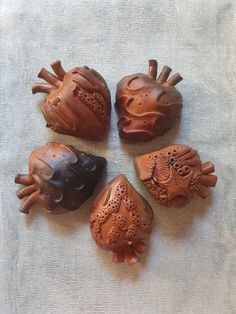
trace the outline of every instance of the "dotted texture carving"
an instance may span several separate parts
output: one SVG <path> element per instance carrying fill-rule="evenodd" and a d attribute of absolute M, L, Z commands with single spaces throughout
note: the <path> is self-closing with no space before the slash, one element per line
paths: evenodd
<path fill-rule="evenodd" d="M 123 262 L 125 259 L 128 264 L 135 263 L 138 259 L 136 253 L 142 253 L 148 246 L 142 242 L 152 231 L 152 223 L 153 213 L 151 207 L 144 198 L 140 195 L 123 175 L 119 175 L 104 188 L 97 197 L 94 202 L 93 209 L 90 218 L 90 226 L 92 234 L 97 244 L 102 248 L 113 252 L 113 260 L 116 262 Z"/>
<path fill-rule="evenodd" d="M 157 60 L 149 60 L 149 70 L 147 75 L 140 73 L 124 77 L 117 85 L 116 100 L 116 108 L 119 116 L 118 127 L 120 136 L 126 140 L 135 141 L 143 141 L 152 139 L 156 136 L 164 134 L 167 130 L 171 128 L 181 113 L 182 107 L 182 96 L 175 87 L 183 78 L 177 73 L 168 80 L 171 70 L 168 66 L 164 66 L 160 74 L 157 79 Z"/>
<path fill-rule="evenodd" d="M 109 124 L 111 106 L 110 101 L 110 94 L 106 82 L 100 74 L 94 70 L 86 66 L 82 67 L 78 67 L 67 72 L 62 67 L 60 61 L 55 61 L 51 66 L 56 75 L 49 72 L 43 68 L 37 75 L 48 83 L 39 83 L 31 85 L 33 93 L 43 92 L 48 94 L 42 107 L 42 111 L 48 126 L 56 132 L 86 138 L 92 140 L 103 140 Z"/>
<path fill-rule="evenodd" d="M 136 169 L 140 178 L 149 191 L 160 204 L 169 207 L 169 206 L 182 207 L 195 195 L 199 195 L 204 198 L 209 194 L 209 187 L 214 187 L 218 178 L 210 173 L 214 173 L 214 166 L 210 161 L 202 163 L 196 150 L 184 145 L 173 145 L 163 149 L 147 154 L 136 157 L 135 162 Z"/>
<path fill-rule="evenodd" d="M 106 165 L 105 158 L 78 151 L 72 146 L 54 143 L 50 143 L 35 151 L 30 155 L 29 162 L 29 174 L 18 174 L 15 179 L 16 183 L 24 185 L 24 187 L 17 191 L 18 198 L 23 199 L 20 209 L 20 211 L 27 214 L 32 206 L 37 203 L 41 204 L 51 213 L 60 213 L 69 210 L 75 210 L 92 194 L 99 180 Z"/>

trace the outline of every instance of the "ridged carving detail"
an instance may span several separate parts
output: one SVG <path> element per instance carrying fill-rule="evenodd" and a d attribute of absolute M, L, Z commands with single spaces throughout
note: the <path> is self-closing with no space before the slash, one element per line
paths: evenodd
<path fill-rule="evenodd" d="M 24 185 L 24 187 L 17 191 L 18 198 L 23 199 L 20 209 L 21 212 L 28 214 L 31 207 L 37 203 L 41 204 L 49 213 L 60 213 L 65 211 L 77 209 L 93 192 L 99 180 L 106 165 L 105 158 L 78 151 L 72 146 L 54 143 L 50 143 L 31 153 L 29 160 L 29 175 L 18 174 L 15 178 L 15 183 Z"/>
<path fill-rule="evenodd" d="M 164 134 L 169 129 L 172 127 L 176 120 L 180 115 L 182 108 L 182 96 L 175 87 L 183 78 L 177 73 L 169 79 L 168 78 L 172 70 L 167 66 L 165 65 L 157 79 L 157 60 L 149 60 L 149 70 L 147 75 L 140 73 L 124 77 L 117 85 L 116 100 L 116 108 L 119 116 L 118 127 L 120 136 L 126 140 L 135 141 L 143 141 L 152 139 L 156 136 Z"/>
<path fill-rule="evenodd" d="M 184 145 L 173 145 L 163 149 L 147 154 L 136 157 L 135 162 L 136 169 L 140 178 L 149 191 L 160 204 L 169 207 L 169 206 L 182 207 L 195 195 L 199 195 L 204 198 L 209 194 L 209 187 L 214 187 L 218 178 L 210 173 L 214 173 L 214 165 L 210 162 L 202 163 L 196 150 Z"/>
<path fill-rule="evenodd" d="M 51 66 L 56 75 L 49 72 L 44 68 L 39 72 L 38 77 L 43 79 L 48 83 L 38 83 L 32 85 L 32 93 L 44 92 L 48 94 L 42 106 L 42 111 L 48 126 L 56 132 L 86 138 L 92 140 L 103 140 L 109 124 L 111 106 L 110 101 L 110 94 L 106 82 L 98 72 L 86 66 L 82 67 L 78 67 L 67 72 L 62 67 L 60 61 L 55 61 Z"/>
<path fill-rule="evenodd" d="M 142 242 L 152 231 L 152 223 L 153 213 L 151 207 L 144 198 L 140 195 L 123 175 L 119 175 L 104 188 L 97 197 L 94 202 L 93 210 L 90 217 L 90 226 L 92 234 L 97 244 L 102 248 L 113 252 L 113 260 L 116 262 L 123 262 L 125 259 L 128 264 L 135 263 L 138 259 L 136 252 L 141 253 L 146 249 L 147 245 Z"/>

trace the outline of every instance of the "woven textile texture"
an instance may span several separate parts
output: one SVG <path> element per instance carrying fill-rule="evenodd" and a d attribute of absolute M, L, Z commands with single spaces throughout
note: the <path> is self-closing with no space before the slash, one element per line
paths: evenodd
<path fill-rule="evenodd" d="M 0 113 L 1 119 L 0 144 L 0 314 L 7 314 L 236 314 L 236 170 L 235 166 L 236 154 L 236 2 L 232 0 L 93 0 L 52 0 L 0 0 Z M 113 264 L 110 254 L 97 248 L 90 234 L 88 220 L 92 199 L 88 200 L 79 210 L 58 216 L 47 215 L 36 206 L 28 217 L 18 212 L 19 202 L 15 194 L 17 187 L 14 183 L 15 173 L 26 173 L 29 153 L 49 141 L 53 141 L 71 144 L 80 149 L 106 157 L 108 161 L 106 183 L 119 173 L 124 173 L 141 194 L 149 201 L 155 211 L 154 228 L 150 241 L 150 248 L 137 265 L 130 267 L 124 264 Z M 143 144 L 129 144 L 120 140 L 116 126 L 117 116 L 113 106 L 110 131 L 104 142 L 96 143 L 55 133 L 46 127 L 41 111 L 42 94 L 31 95 L 31 82 L 38 82 L 37 74 L 42 66 L 49 69 L 50 62 L 60 59 L 65 69 L 86 65 L 94 68 L 104 76 L 111 91 L 113 104 L 117 82 L 125 75 L 147 71 L 148 60 L 155 57 L 159 62 L 159 68 L 166 64 L 185 78 L 177 87 L 184 96 L 184 107 L 181 120 L 173 129 L 163 136 Z M 183 209 L 165 208 L 157 204 L 138 179 L 133 166 L 133 159 L 135 155 L 151 151 L 175 143 L 187 144 L 197 149 L 203 161 L 212 160 L 215 165 L 218 182 L 210 197 L 204 200 L 197 197 Z M 97 194 L 104 182 L 97 187 Z"/>

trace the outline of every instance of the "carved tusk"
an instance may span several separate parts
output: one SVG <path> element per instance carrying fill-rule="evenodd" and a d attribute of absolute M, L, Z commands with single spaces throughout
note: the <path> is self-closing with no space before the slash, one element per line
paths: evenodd
<path fill-rule="evenodd" d="M 35 182 L 34 178 L 29 174 L 17 174 L 15 177 L 15 178 L 14 182 L 18 184 L 27 185 L 29 185 Z"/>
<path fill-rule="evenodd" d="M 217 180 L 217 176 L 213 175 L 201 175 L 200 177 L 200 181 L 203 185 L 211 187 L 214 187 L 216 184 Z"/>
<path fill-rule="evenodd" d="M 34 183 L 33 185 L 29 185 L 22 188 L 17 191 L 16 194 L 19 199 L 23 199 L 24 197 L 29 195 L 33 193 L 36 189 L 36 185 Z"/>
<path fill-rule="evenodd" d="M 125 260 L 128 265 L 132 265 L 138 261 L 138 258 L 136 254 L 133 249 L 129 247 L 130 248 L 126 249 L 125 254 Z"/>
<path fill-rule="evenodd" d="M 184 79 L 179 75 L 181 74 L 177 73 L 168 80 L 165 85 L 171 86 L 175 86 L 176 85 L 181 81 Z"/>
<path fill-rule="evenodd" d="M 209 188 L 203 185 L 202 185 L 199 191 L 200 192 L 198 192 L 202 199 L 203 198 L 204 199 L 205 198 L 209 195 L 210 191 Z"/>
<path fill-rule="evenodd" d="M 27 197 L 25 201 L 23 201 L 20 207 L 19 211 L 26 214 L 29 214 L 29 211 L 32 206 L 37 202 L 38 195 L 38 191 L 36 192 L 35 192 L 28 197 Z"/>
<path fill-rule="evenodd" d="M 40 93 L 46 93 L 48 94 L 54 89 L 52 85 L 45 83 L 36 83 L 32 84 L 32 92 L 33 94 Z"/>
<path fill-rule="evenodd" d="M 64 80 L 63 79 L 66 73 L 61 64 L 61 62 L 62 61 L 58 60 L 56 61 L 52 63 L 51 62 L 51 67 L 56 75 L 57 75 L 60 80 Z"/>
<path fill-rule="evenodd" d="M 62 85 L 62 82 L 53 74 L 48 71 L 44 68 L 42 68 L 39 73 L 38 76 L 38 77 L 43 79 L 54 86 L 58 88 Z"/>
<path fill-rule="evenodd" d="M 113 262 L 117 263 L 121 263 L 124 262 L 124 254 L 121 252 L 117 253 L 119 252 L 113 252 L 113 254 L 112 258 Z"/>
<path fill-rule="evenodd" d="M 153 60 L 149 60 L 149 67 L 148 76 L 154 79 L 155 80 L 156 80 L 157 74 L 157 72 L 158 64 L 156 60 L 152 59 Z"/>
<path fill-rule="evenodd" d="M 141 254 L 147 249 L 148 245 L 142 242 L 137 242 L 133 244 L 133 246 L 135 250 L 136 251 L 140 254 Z"/>
<path fill-rule="evenodd" d="M 215 170 L 213 163 L 209 161 L 206 162 L 201 165 L 201 167 L 202 173 L 205 174 L 213 173 Z"/>
<path fill-rule="evenodd" d="M 161 84 L 165 83 L 168 78 L 170 73 L 171 73 L 172 69 L 165 65 L 162 70 L 157 80 L 157 82 Z"/>

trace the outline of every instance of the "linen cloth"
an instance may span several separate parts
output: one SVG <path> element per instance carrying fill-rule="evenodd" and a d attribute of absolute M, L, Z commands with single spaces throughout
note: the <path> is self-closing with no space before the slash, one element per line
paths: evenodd
<path fill-rule="evenodd" d="M 88 0 L 48 1 L 0 0 L 1 51 L 0 56 L 0 96 L 1 112 L 0 173 L 1 206 L 0 217 L 0 313 L 5 314 L 91 314 L 117 313 L 146 314 L 236 314 L 236 225 L 235 178 L 236 136 L 235 132 L 236 68 L 236 3 L 232 0 L 158 0 L 110 0 L 97 1 Z M 88 220 L 92 198 L 83 205 L 79 210 L 58 216 L 48 215 L 36 207 L 26 216 L 18 212 L 19 202 L 15 195 L 14 175 L 18 172 L 23 173 L 27 172 L 28 157 L 31 151 L 50 141 L 55 141 L 74 145 L 78 149 L 107 157 L 108 164 L 105 182 L 110 181 L 116 174 L 123 173 L 150 203 L 155 213 L 154 227 L 148 252 L 142 255 L 140 262 L 133 267 L 112 263 L 110 254 L 97 248 L 90 234 Z M 60 58 L 65 69 L 86 65 L 94 68 L 102 74 L 108 83 L 114 104 L 116 84 L 125 75 L 147 71 L 148 61 L 155 57 L 159 62 L 159 70 L 165 63 L 182 75 L 185 80 L 177 85 L 184 98 L 184 106 L 181 121 L 165 135 L 145 144 L 129 144 L 120 140 L 116 127 L 117 117 L 113 106 L 109 135 L 103 142 L 97 143 L 55 133 L 46 127 L 40 108 L 44 95 L 31 95 L 31 83 L 39 81 L 37 74 L 42 66 L 48 68 L 51 62 Z M 187 206 L 181 209 L 165 208 L 157 204 L 138 179 L 133 166 L 133 159 L 135 155 L 155 150 L 173 143 L 183 143 L 197 149 L 203 161 L 213 160 L 219 181 L 206 201 L 197 197 Z M 98 186 L 96 194 L 100 190 L 104 182 Z"/>

